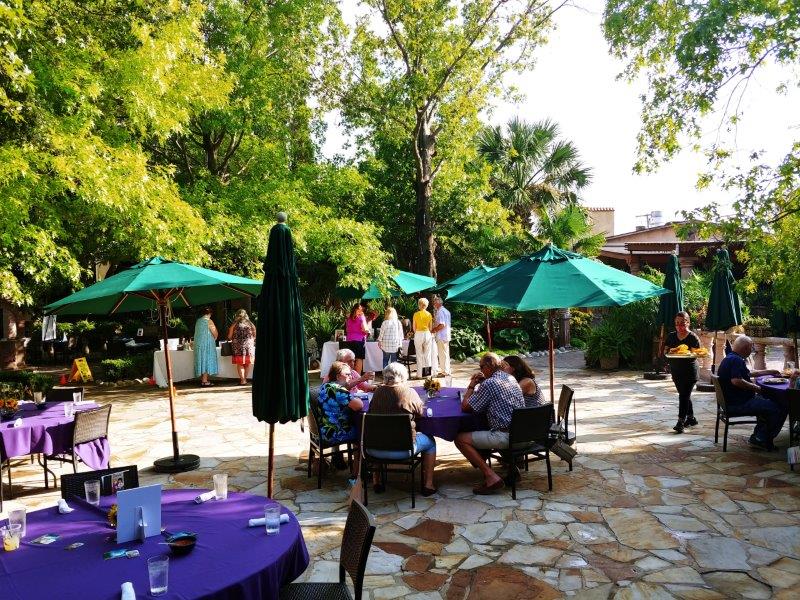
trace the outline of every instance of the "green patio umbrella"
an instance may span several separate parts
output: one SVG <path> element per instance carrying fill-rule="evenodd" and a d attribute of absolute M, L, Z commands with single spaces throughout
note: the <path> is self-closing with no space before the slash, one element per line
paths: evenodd
<path fill-rule="evenodd" d="M 167 327 L 167 315 L 170 307 L 192 307 L 218 301 L 256 296 L 260 291 L 262 282 L 167 259 L 158 256 L 137 264 L 123 271 L 44 307 L 45 314 L 74 315 L 96 314 L 102 315 L 158 309 L 162 326 L 172 433 L 173 456 L 156 460 L 154 466 L 158 472 L 180 472 L 194 469 L 199 466 L 199 457 L 195 455 L 180 455 L 174 410 L 174 393 Z"/>
<path fill-rule="evenodd" d="M 488 267 L 481 264 L 431 289 L 438 293 L 446 293 L 448 298 L 474 285 L 481 279 L 496 269 L 493 267 Z M 487 306 L 485 312 L 487 339 L 489 349 L 492 350 L 492 340 L 490 320 L 489 307 Z"/>
<path fill-rule="evenodd" d="M 554 401 L 554 346 L 553 309 L 619 306 L 643 299 L 668 293 L 666 289 L 654 285 L 646 280 L 608 266 L 579 254 L 563 250 L 549 243 L 539 251 L 499 267 L 479 280 L 476 284 L 457 293 L 449 295 L 449 299 L 461 302 L 512 309 L 517 311 L 548 310 L 549 365 L 551 401 Z"/>
<path fill-rule="evenodd" d="M 396 297 L 403 295 L 413 294 L 422 291 L 427 290 L 436 285 L 435 279 L 430 277 L 410 272 L 398 271 L 390 277 L 393 286 L 388 291 L 389 296 Z M 355 299 L 359 298 L 367 300 L 386 298 L 386 292 L 382 292 L 379 288 L 376 280 L 374 280 L 365 292 L 352 287 L 337 287 L 336 292 L 339 297 L 347 299 Z"/>
<path fill-rule="evenodd" d="M 731 271 L 732 264 L 727 249 L 721 247 L 716 253 L 714 261 L 712 285 L 705 322 L 706 329 L 714 332 L 714 341 L 712 347 L 712 373 L 715 372 L 716 362 L 716 331 L 724 331 L 743 322 L 738 294 L 735 289 L 735 280 Z"/>
<path fill-rule="evenodd" d="M 271 228 L 264 270 L 264 283 L 258 306 L 258 325 L 256 345 L 258 355 L 253 374 L 252 397 L 253 415 L 269 424 L 268 497 L 273 496 L 274 448 L 274 427 L 277 422 L 284 423 L 305 417 L 308 413 L 309 391 L 305 337 L 295 258 L 291 232 L 285 223 L 286 215 L 280 212 L 277 224 Z"/>
<path fill-rule="evenodd" d="M 660 357 L 664 341 L 665 331 L 674 323 L 675 315 L 684 310 L 682 283 L 680 273 L 680 268 L 677 256 L 673 254 L 669 257 L 666 267 L 665 275 L 662 287 L 673 293 L 661 295 L 659 299 L 659 308 L 657 321 L 660 325 L 659 348 L 659 355 Z"/>

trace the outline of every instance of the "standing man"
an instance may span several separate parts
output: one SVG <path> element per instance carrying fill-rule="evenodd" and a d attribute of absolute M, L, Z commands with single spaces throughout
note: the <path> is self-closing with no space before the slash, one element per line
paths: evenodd
<path fill-rule="evenodd" d="M 449 345 L 451 337 L 451 313 L 444 307 L 442 298 L 437 295 L 433 297 L 433 303 L 435 311 L 435 322 L 436 324 L 432 330 L 435 336 L 438 358 L 438 376 L 451 376 Z"/>

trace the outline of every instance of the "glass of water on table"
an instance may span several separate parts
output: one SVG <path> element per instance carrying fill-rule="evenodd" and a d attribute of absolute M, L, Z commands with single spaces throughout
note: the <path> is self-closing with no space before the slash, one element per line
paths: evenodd
<path fill-rule="evenodd" d="M 150 587 L 150 594 L 153 596 L 160 596 L 166 594 L 168 590 L 169 555 L 159 555 L 147 559 L 147 564 Z"/>
<path fill-rule="evenodd" d="M 280 527 L 280 506 L 274 505 L 267 505 L 265 508 L 265 523 L 267 535 L 275 535 L 279 533 Z"/>

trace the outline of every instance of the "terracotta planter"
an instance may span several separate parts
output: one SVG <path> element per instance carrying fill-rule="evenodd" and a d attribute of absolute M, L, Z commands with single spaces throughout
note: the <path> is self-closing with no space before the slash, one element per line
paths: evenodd
<path fill-rule="evenodd" d="M 600 357 L 600 368 L 603 370 L 613 370 L 619 368 L 619 355 L 615 354 L 614 356 L 610 357 Z"/>

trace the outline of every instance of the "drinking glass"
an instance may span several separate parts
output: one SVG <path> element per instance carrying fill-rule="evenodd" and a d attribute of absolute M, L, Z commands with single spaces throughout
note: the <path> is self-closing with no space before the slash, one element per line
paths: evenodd
<path fill-rule="evenodd" d="M 73 392 L 73 404 L 78 405 L 82 403 L 82 393 L 80 392 Z"/>
<path fill-rule="evenodd" d="M 69 418 L 74 417 L 75 407 L 73 402 L 64 401 L 63 405 L 64 411 L 64 417 Z"/>
<path fill-rule="evenodd" d="M 10 525 L 19 524 L 21 528 L 20 533 L 20 537 L 24 538 L 26 534 L 26 510 L 24 507 L 9 511 L 8 516 L 8 520 Z"/>
<path fill-rule="evenodd" d="M 214 474 L 213 477 L 215 497 L 216 500 L 223 500 L 227 499 L 228 491 L 227 485 L 228 473 L 223 473 L 221 474 Z"/>
<path fill-rule="evenodd" d="M 43 396 L 41 391 L 34 391 L 33 394 L 33 399 L 36 405 L 40 404 L 45 401 L 44 400 Z"/>
<path fill-rule="evenodd" d="M 101 485 L 99 480 L 91 480 L 84 483 L 86 501 L 92 505 L 99 506 L 100 500 L 100 493 Z"/>
<path fill-rule="evenodd" d="M 0 527 L 0 536 L 2 536 L 3 544 L 4 551 L 13 551 L 19 548 L 20 544 L 21 530 L 21 526 L 18 524 L 10 524 L 7 526 Z"/>
<path fill-rule="evenodd" d="M 267 535 L 275 535 L 279 533 L 280 527 L 280 507 L 278 506 L 269 505 L 265 507 L 265 522 Z"/>
<path fill-rule="evenodd" d="M 451 375 L 447 375 L 445 378 L 445 384 L 448 388 L 452 387 L 452 377 Z"/>
<path fill-rule="evenodd" d="M 168 590 L 169 555 L 158 555 L 147 559 L 147 563 L 150 588 L 150 594 L 153 596 L 160 596 L 166 594 Z"/>

